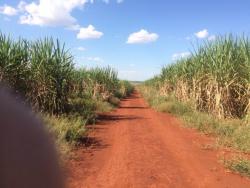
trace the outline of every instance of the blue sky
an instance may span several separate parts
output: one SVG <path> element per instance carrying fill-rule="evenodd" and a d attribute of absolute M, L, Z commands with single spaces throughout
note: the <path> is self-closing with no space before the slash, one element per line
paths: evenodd
<path fill-rule="evenodd" d="M 16 38 L 21 36 L 32 40 L 46 36 L 52 36 L 66 43 L 67 46 L 75 56 L 75 62 L 77 67 L 111 66 L 118 70 L 120 78 L 131 80 L 145 80 L 160 72 L 161 67 L 173 61 L 178 58 L 188 56 L 188 51 L 193 49 L 192 43 L 200 43 L 205 40 L 214 40 L 218 35 L 230 33 L 239 34 L 245 33 L 246 35 L 250 34 L 250 0 L 28 0 L 24 1 L 16 0 L 0 0 L 0 29 L 3 33 L 8 34 Z"/>

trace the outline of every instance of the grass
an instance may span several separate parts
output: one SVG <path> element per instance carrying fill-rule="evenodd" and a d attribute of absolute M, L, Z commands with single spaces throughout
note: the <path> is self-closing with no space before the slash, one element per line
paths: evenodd
<path fill-rule="evenodd" d="M 80 145 L 84 139 L 88 136 L 88 130 L 86 125 L 91 124 L 91 126 L 94 126 L 95 120 L 99 113 L 103 113 L 108 112 L 114 109 L 119 104 L 120 100 L 113 96 L 112 101 L 94 100 L 84 99 L 78 98 L 70 101 L 71 106 L 70 107 L 70 113 L 64 115 L 56 116 L 48 114 L 47 115 L 43 114 L 41 115 L 45 125 L 46 125 L 48 130 L 54 138 L 55 142 L 58 147 L 58 152 L 64 157 L 70 156 L 70 151 L 76 146 Z"/>
<path fill-rule="evenodd" d="M 67 157 L 73 147 L 81 143 L 81 139 L 87 136 L 86 121 L 83 120 L 82 117 L 72 117 L 67 117 L 59 116 L 59 117 L 48 115 L 42 115 L 42 119 L 44 120 L 45 126 L 46 124 L 48 130 L 54 138 L 57 147 L 59 152 L 63 157 Z"/>
<path fill-rule="evenodd" d="M 240 157 L 236 157 L 236 158 L 229 160 L 225 160 L 223 161 L 225 166 L 232 171 L 248 177 L 250 178 L 250 160 Z"/>
<path fill-rule="evenodd" d="M 0 83 L 4 82 L 8 86 L 25 99 L 25 102 L 30 104 L 34 110 L 52 115 L 61 115 L 70 112 L 70 106 L 77 101 L 82 102 L 81 100 L 90 101 L 100 100 L 105 101 L 112 99 L 111 102 L 117 103 L 113 97 L 118 94 L 123 97 L 129 94 L 134 87 L 129 82 L 125 81 L 119 80 L 117 71 L 110 67 L 99 67 L 88 70 L 83 68 L 81 69 L 74 68 L 74 58 L 70 51 L 66 49 L 64 44 L 59 41 L 52 38 L 47 38 L 31 41 L 21 38 L 18 40 L 14 40 L 0 32 Z"/>
<path fill-rule="evenodd" d="M 103 113 L 108 112 L 114 109 L 116 107 L 110 103 L 106 101 L 96 101 L 96 113 Z"/>
<path fill-rule="evenodd" d="M 162 68 L 161 74 L 145 83 L 150 86 L 154 86 L 160 94 L 166 96 L 174 94 L 176 99 L 183 102 L 192 101 L 196 109 L 201 111 L 210 113 L 219 118 L 242 118 L 247 114 L 249 106 L 250 72 L 250 39 L 244 36 L 236 36 L 229 35 L 219 37 L 214 41 L 206 41 L 198 46 L 192 51 L 190 56 L 186 58 L 180 59 Z"/>
<path fill-rule="evenodd" d="M 186 103 L 178 101 L 173 95 L 168 96 L 168 97 L 160 95 L 156 89 L 148 86 L 141 85 L 139 88 L 145 99 L 148 101 L 149 105 L 156 109 L 157 111 L 169 113 L 173 114 L 180 118 L 184 122 L 184 126 L 196 129 L 206 134 L 216 136 L 217 140 L 216 146 L 222 146 L 231 148 L 236 149 L 242 152 L 246 153 L 250 153 L 250 125 L 248 120 L 242 119 L 219 119 L 211 114 L 204 112 L 197 111 L 193 106 L 191 102 Z M 231 170 L 239 173 L 245 176 L 250 177 L 250 162 L 248 159 L 240 158 L 236 158 L 231 160 L 224 160 L 224 165 Z"/>
<path fill-rule="evenodd" d="M 79 69 L 74 66 L 74 58 L 70 51 L 66 49 L 64 44 L 59 41 L 52 38 L 47 38 L 29 41 L 20 37 L 17 41 L 8 36 L 0 32 L 0 84 L 4 83 L 17 94 L 17 97 L 24 99 L 23 102 L 31 106 L 34 111 L 40 114 L 46 125 L 49 131 L 54 137 L 59 149 L 61 153 L 67 153 L 74 146 L 80 143 L 82 138 L 86 136 L 88 132 L 86 126 L 88 124 L 94 124 L 98 113 L 106 112 L 111 110 L 115 107 L 119 105 L 120 99 L 130 94 L 133 90 L 131 83 L 127 81 L 119 80 L 117 71 L 110 67 L 100 67 L 89 69 Z"/>
<path fill-rule="evenodd" d="M 140 90 L 145 98 L 152 107 L 159 111 L 164 112 L 170 113 L 176 115 L 184 121 L 184 125 L 190 127 L 195 128 L 203 133 L 217 136 L 218 144 L 221 145 L 234 148 L 244 152 L 250 152 L 250 124 L 244 120 L 236 119 L 219 119 L 212 115 L 205 112 L 201 112 L 196 110 L 193 106 L 191 102 L 187 103 L 181 102 L 177 100 L 174 96 L 166 97 L 159 95 L 155 89 L 141 86 Z"/>
<path fill-rule="evenodd" d="M 250 39 L 244 35 L 240 36 L 227 35 L 218 37 L 213 41 L 205 41 L 197 46 L 191 53 L 189 57 L 180 59 L 162 68 L 161 73 L 153 78 L 148 80 L 139 87 L 148 103 L 157 110 L 174 114 L 181 118 L 186 126 L 192 127 L 207 134 L 211 134 L 217 137 L 217 144 L 234 148 L 244 152 L 250 152 L 250 130 L 249 111 L 250 105 L 249 101 L 250 95 Z"/>

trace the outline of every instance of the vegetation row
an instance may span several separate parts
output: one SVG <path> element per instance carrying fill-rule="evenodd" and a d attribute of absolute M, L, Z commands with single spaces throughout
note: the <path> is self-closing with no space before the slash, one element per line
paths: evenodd
<path fill-rule="evenodd" d="M 86 132 L 85 124 L 95 121 L 97 111 L 104 111 L 111 108 L 111 104 L 116 105 L 119 103 L 119 99 L 128 95 L 132 92 L 133 88 L 129 82 L 119 80 L 116 71 L 109 67 L 104 68 L 82 69 L 76 69 L 74 65 L 74 59 L 70 51 L 65 48 L 65 45 L 52 38 L 47 38 L 34 41 L 29 41 L 21 38 L 14 40 L 10 37 L 0 33 L 0 83 L 4 84 L 11 88 L 25 103 L 30 105 L 34 111 L 40 113 L 49 127 L 55 134 L 57 141 L 70 143 L 79 140 Z"/>
<path fill-rule="evenodd" d="M 245 153 L 249 153 L 250 149 L 250 125 L 249 121 L 250 95 L 250 40 L 244 36 L 237 37 L 230 35 L 218 37 L 215 41 L 207 41 L 200 45 L 193 51 L 189 57 L 180 59 L 173 63 L 162 68 L 161 74 L 147 81 L 139 87 L 144 96 L 150 105 L 160 111 L 175 114 L 183 120 L 185 126 L 193 127 L 207 134 L 216 135 L 217 141 L 215 145 L 210 147 L 215 147 L 221 145 L 243 151 Z M 250 175 L 250 159 L 237 154 L 234 159 L 222 161 L 228 168 L 232 170 L 248 176 Z"/>

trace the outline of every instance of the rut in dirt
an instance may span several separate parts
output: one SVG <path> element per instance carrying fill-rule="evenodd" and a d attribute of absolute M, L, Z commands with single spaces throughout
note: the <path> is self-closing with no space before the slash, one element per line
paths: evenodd
<path fill-rule="evenodd" d="M 122 100 L 120 107 L 112 112 L 101 116 L 101 121 L 95 126 L 93 131 L 90 136 L 90 147 L 78 150 L 74 159 L 70 161 L 70 176 L 68 180 L 69 187 L 74 188 L 84 187 L 89 188 L 101 187 L 108 188 L 143 188 L 150 187 L 161 188 L 171 187 L 169 188 L 179 187 L 183 188 L 187 187 L 194 188 L 198 187 L 229 188 L 244 188 L 250 187 L 250 180 L 227 171 L 219 162 L 218 155 L 218 151 L 212 149 L 208 150 L 203 148 L 205 145 L 213 143 L 213 139 L 201 134 L 194 130 L 183 128 L 178 120 L 171 115 L 157 112 L 150 108 L 148 106 L 137 91 L 129 98 Z"/>

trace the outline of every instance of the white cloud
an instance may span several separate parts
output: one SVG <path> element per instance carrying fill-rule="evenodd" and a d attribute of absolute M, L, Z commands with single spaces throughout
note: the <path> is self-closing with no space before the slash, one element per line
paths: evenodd
<path fill-rule="evenodd" d="M 73 10 L 79 8 L 79 9 L 83 8 L 86 3 L 94 3 L 94 0 L 40 0 L 32 1 L 28 3 L 21 0 L 15 9 L 8 5 L 0 6 L 0 14 L 4 14 L 8 16 L 13 16 L 19 14 L 19 23 L 22 24 L 32 25 L 45 26 L 61 26 L 67 29 L 78 32 L 77 37 L 79 39 L 96 39 L 102 37 L 103 33 L 99 31 L 95 30 L 94 26 L 90 25 L 86 28 L 80 26 L 76 18 L 72 16 Z M 124 0 L 116 0 L 117 3 L 122 3 Z M 108 3 L 111 1 L 109 0 L 102 0 L 103 2 Z"/>
<path fill-rule="evenodd" d="M 185 58 L 191 55 L 191 53 L 189 52 L 183 52 L 179 53 L 176 53 L 172 55 L 172 60 L 174 61 L 180 59 Z"/>
<path fill-rule="evenodd" d="M 138 32 L 133 33 L 129 35 L 127 42 L 129 44 L 135 44 L 144 43 L 148 43 L 156 41 L 159 38 L 158 34 L 154 33 L 150 33 L 146 30 L 143 29 Z"/>
<path fill-rule="evenodd" d="M 69 28 L 73 28 L 73 30 L 79 29 L 76 18 L 71 15 L 72 11 L 77 8 L 81 8 L 87 3 L 94 3 L 94 0 L 46 0 L 32 1 L 28 3 L 21 0 L 16 9 L 8 5 L 0 6 L 0 14 L 4 14 L 8 16 L 12 16 L 20 14 L 19 23 L 24 24 L 32 25 L 47 26 L 64 26 Z M 101 0 L 108 4 L 111 0 Z M 121 3 L 125 0 L 116 0 L 117 3 Z"/>
<path fill-rule="evenodd" d="M 25 6 L 28 4 L 24 1 L 20 1 L 17 7 L 20 12 L 26 11 L 25 10 Z"/>
<path fill-rule="evenodd" d="M 19 19 L 19 23 L 22 24 L 34 25 L 43 26 L 62 26 L 70 30 L 76 31 L 78 32 L 77 37 L 79 39 L 96 39 L 102 37 L 103 33 L 99 31 L 95 30 L 95 26 L 89 25 L 87 28 L 81 27 L 75 17 L 72 16 L 72 11 L 77 8 L 81 8 L 87 3 L 93 3 L 95 0 L 39 0 L 38 2 L 34 1 L 28 3 L 24 1 L 20 1 L 16 9 L 10 6 L 6 5 L 0 7 L 0 13 L 10 16 L 11 15 L 15 15 L 19 14 L 20 15 Z M 104 0 L 107 2 L 108 4 L 108 0 Z"/>
<path fill-rule="evenodd" d="M 39 3 L 32 2 L 28 4 L 23 1 L 19 4 L 19 6 L 23 13 L 20 17 L 20 23 L 23 24 L 35 25 L 44 26 L 68 26 L 73 25 L 77 22 L 75 18 L 71 15 L 72 10 L 76 8 L 80 8 L 84 6 L 88 1 L 89 0 L 39 0 Z"/>
<path fill-rule="evenodd" d="M 0 13 L 8 16 L 13 16 L 18 14 L 18 10 L 10 6 L 6 5 L 2 6 L 0 6 Z"/>
<path fill-rule="evenodd" d="M 208 37 L 209 42 L 210 41 L 214 41 L 216 38 L 216 36 L 214 35 L 212 35 Z"/>
<path fill-rule="evenodd" d="M 86 49 L 86 48 L 79 46 L 81 47 L 77 47 L 77 50 L 81 51 L 85 51 Z"/>
<path fill-rule="evenodd" d="M 103 33 L 99 31 L 96 30 L 94 26 L 90 25 L 86 28 L 82 28 L 84 27 L 80 28 L 79 34 L 78 32 L 77 37 L 79 39 L 84 39 L 82 40 L 89 39 L 97 39 L 102 37 L 103 35 Z"/>
<path fill-rule="evenodd" d="M 210 35 L 207 29 L 203 29 L 205 30 L 202 30 L 194 34 L 195 36 L 196 37 L 200 39 L 206 39 L 210 41 L 212 41 L 216 39 L 216 36 L 214 35 Z"/>
<path fill-rule="evenodd" d="M 196 37 L 201 39 L 206 38 L 209 36 L 209 33 L 207 29 L 203 29 L 205 30 L 202 30 L 196 33 L 195 34 Z"/>
<path fill-rule="evenodd" d="M 216 39 L 216 35 L 211 35 L 208 31 L 207 29 L 204 29 L 195 33 L 191 36 L 188 36 L 184 38 L 187 40 L 193 40 L 197 38 L 200 39 L 206 39 L 210 41 L 212 41 Z"/>

